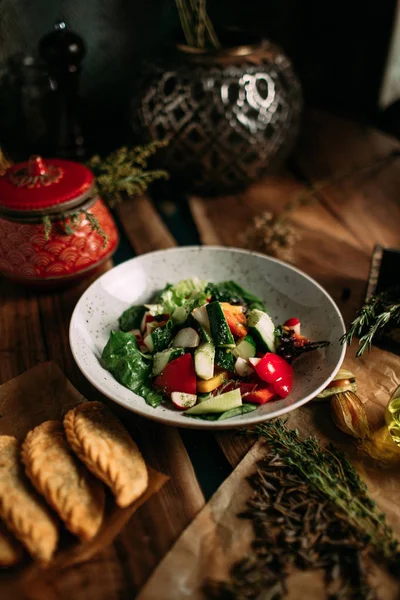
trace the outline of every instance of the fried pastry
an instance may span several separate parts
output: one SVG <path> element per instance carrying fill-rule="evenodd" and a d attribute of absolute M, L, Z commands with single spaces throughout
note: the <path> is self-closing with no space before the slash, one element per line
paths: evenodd
<path fill-rule="evenodd" d="M 25 467 L 26 473 L 38 492 L 43 495 L 48 503 L 57 513 L 69 531 L 84 541 L 90 540 L 98 531 L 103 519 L 105 499 L 105 491 L 103 486 L 76 457 L 68 445 L 63 425 L 55 420 L 44 422 L 28 433 L 22 445 L 21 457 Z"/>
<path fill-rule="evenodd" d="M 22 543 L 34 559 L 44 563 L 50 560 L 56 548 L 58 540 L 58 529 L 56 519 L 31 485 L 24 472 L 20 457 L 20 444 L 17 439 L 11 436 L 0 436 L 0 515 L 7 527 Z"/>
<path fill-rule="evenodd" d="M 13 537 L 11 533 L 6 530 L 4 524 L 0 523 L 0 567 L 10 567 L 15 565 L 19 563 L 22 558 L 23 554 L 23 548 L 21 544 Z"/>
<path fill-rule="evenodd" d="M 138 448 L 124 427 L 108 408 L 100 402 L 87 402 L 79 405 L 68 412 L 64 419 L 64 425 L 68 441 L 73 450 L 86 466 L 113 491 L 118 506 L 126 507 L 142 495 L 147 487 L 148 483 L 148 475 L 146 465 Z"/>

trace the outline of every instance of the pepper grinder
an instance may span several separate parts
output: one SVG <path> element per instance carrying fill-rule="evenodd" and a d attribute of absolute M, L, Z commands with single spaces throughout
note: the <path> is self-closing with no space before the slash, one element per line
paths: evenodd
<path fill-rule="evenodd" d="M 45 103 L 48 122 L 48 153 L 55 156 L 75 160 L 85 158 L 85 145 L 80 116 L 80 100 L 78 92 L 81 67 L 81 62 L 86 53 L 86 48 L 81 37 L 69 29 L 64 21 L 57 21 L 52 32 L 45 35 L 39 42 L 39 52 L 41 57 L 47 65 L 50 84 L 50 90 L 47 95 Z"/>

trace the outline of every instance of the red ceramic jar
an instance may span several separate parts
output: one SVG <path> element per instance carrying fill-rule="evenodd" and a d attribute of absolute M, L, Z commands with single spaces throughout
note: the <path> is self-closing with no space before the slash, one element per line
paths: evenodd
<path fill-rule="evenodd" d="M 94 177 L 91 171 L 84 165 L 61 159 L 44 160 L 38 156 L 32 156 L 28 162 L 14 165 L 0 176 L 0 273 L 17 281 L 47 287 L 75 281 L 89 275 L 114 253 L 118 243 L 118 232 L 111 214 L 101 199 L 94 194 Z M 92 229 L 85 212 L 94 216 L 107 237 L 106 243 L 101 235 Z M 50 235 L 46 236 L 43 220 L 45 216 L 50 218 L 52 225 Z M 72 222 L 71 215 L 77 215 Z"/>

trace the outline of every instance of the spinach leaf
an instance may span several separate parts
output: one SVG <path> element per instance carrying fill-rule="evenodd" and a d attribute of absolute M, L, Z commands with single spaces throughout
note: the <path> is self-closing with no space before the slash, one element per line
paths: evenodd
<path fill-rule="evenodd" d="M 155 407 L 159 406 L 162 401 L 162 396 L 155 390 L 151 386 L 151 361 L 147 360 L 139 350 L 136 338 L 133 334 L 120 331 L 112 331 L 109 339 L 103 350 L 101 359 L 104 366 L 117 380 L 120 383 L 132 391 L 143 397 L 150 406 Z"/>
<path fill-rule="evenodd" d="M 213 301 L 224 302 L 228 302 L 232 304 L 240 304 L 244 305 L 250 309 L 257 309 L 265 311 L 265 306 L 261 299 L 244 288 L 232 280 L 219 283 L 208 283 L 205 291 L 209 295 L 211 295 Z"/>
<path fill-rule="evenodd" d="M 144 314 L 146 310 L 144 306 L 132 306 L 123 312 L 119 319 L 119 326 L 122 332 L 126 332 L 130 331 L 134 329 L 140 329 L 141 322 Z"/>

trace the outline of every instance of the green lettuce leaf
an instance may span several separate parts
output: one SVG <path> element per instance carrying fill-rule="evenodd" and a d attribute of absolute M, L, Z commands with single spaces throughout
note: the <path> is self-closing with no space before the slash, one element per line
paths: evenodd
<path fill-rule="evenodd" d="M 197 299 L 197 305 L 204 304 L 207 297 L 205 290 L 208 283 L 197 278 L 191 278 L 181 281 L 175 285 L 169 284 L 155 297 L 155 304 L 151 305 L 150 313 L 154 315 L 161 314 L 167 314 L 171 315 L 177 307 L 179 307 L 189 300 Z"/>
<path fill-rule="evenodd" d="M 136 338 L 133 334 L 120 331 L 112 331 L 109 339 L 103 350 L 101 359 L 104 366 L 115 378 L 120 383 L 137 394 L 143 397 L 150 406 L 155 407 L 159 406 L 162 401 L 162 397 L 151 385 L 151 367 L 152 361 L 145 358 L 139 350 Z"/>
<path fill-rule="evenodd" d="M 250 309 L 258 309 L 264 311 L 266 310 L 264 303 L 260 298 L 242 287 L 232 280 L 219 283 L 208 283 L 205 291 L 210 297 L 211 295 L 213 301 L 224 302 L 228 302 L 232 304 L 240 304 L 244 305 Z"/>
<path fill-rule="evenodd" d="M 144 306 L 132 306 L 123 312 L 119 319 L 119 325 L 120 329 L 124 332 L 130 331 L 134 329 L 140 329 L 141 322 L 146 309 Z"/>

